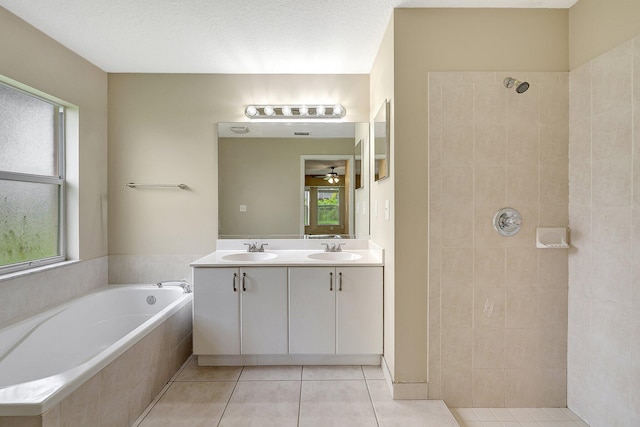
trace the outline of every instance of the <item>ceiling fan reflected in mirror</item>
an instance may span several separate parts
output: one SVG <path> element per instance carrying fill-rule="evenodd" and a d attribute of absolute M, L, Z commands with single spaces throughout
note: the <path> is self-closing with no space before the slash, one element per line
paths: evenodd
<path fill-rule="evenodd" d="M 326 180 L 331 184 L 337 184 L 339 181 L 339 176 L 337 172 L 335 172 L 335 167 L 330 167 L 330 172 L 327 173 L 324 178 Z"/>

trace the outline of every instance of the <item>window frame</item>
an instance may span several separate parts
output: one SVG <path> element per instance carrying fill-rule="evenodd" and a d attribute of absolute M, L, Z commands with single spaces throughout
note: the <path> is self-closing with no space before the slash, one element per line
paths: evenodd
<path fill-rule="evenodd" d="M 57 110 L 54 128 L 54 135 L 56 146 L 56 162 L 58 175 L 43 175 L 4 171 L 0 169 L 0 180 L 41 184 L 58 185 L 58 255 L 50 257 L 36 259 L 0 266 L 0 276 L 7 274 L 66 261 L 66 251 L 67 247 L 66 236 L 66 137 L 65 129 L 66 125 L 66 106 L 0 80 L 1 85 L 52 105 Z"/>

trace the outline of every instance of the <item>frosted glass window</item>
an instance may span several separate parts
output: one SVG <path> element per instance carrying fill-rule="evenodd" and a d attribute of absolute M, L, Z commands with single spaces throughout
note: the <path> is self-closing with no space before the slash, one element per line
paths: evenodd
<path fill-rule="evenodd" d="M 4 266 L 44 258 L 53 257 L 59 255 L 59 197 L 60 185 L 0 180 L 0 266 Z"/>
<path fill-rule="evenodd" d="M 14 172 L 42 175 L 59 175 L 57 163 L 58 138 L 57 134 L 58 106 L 4 85 L 0 85 L 0 170 Z"/>
<path fill-rule="evenodd" d="M 0 274 L 65 260 L 64 219 L 64 188 L 65 184 L 64 167 L 64 107 L 0 82 Z"/>

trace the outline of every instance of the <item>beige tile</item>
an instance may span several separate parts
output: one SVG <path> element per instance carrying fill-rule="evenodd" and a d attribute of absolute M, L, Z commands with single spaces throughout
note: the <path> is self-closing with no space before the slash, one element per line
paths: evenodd
<path fill-rule="evenodd" d="M 443 167 L 454 165 L 472 166 L 473 162 L 474 147 L 473 146 L 473 126 L 469 125 L 463 125 L 459 124 L 444 126 L 442 132 L 442 163 Z"/>
<path fill-rule="evenodd" d="M 548 83 L 540 85 L 540 123 L 545 124 L 567 124 L 569 120 L 569 108 L 568 85 L 563 83 Z"/>
<path fill-rule="evenodd" d="M 632 235 L 629 231 L 629 226 L 632 220 L 632 211 L 631 207 L 622 208 L 604 207 L 600 207 L 592 209 L 592 242 L 594 248 L 620 261 L 627 263 L 631 262 L 633 246 L 632 241 Z"/>
<path fill-rule="evenodd" d="M 443 123 L 446 125 L 456 125 L 460 123 L 471 123 L 473 120 L 473 84 L 465 83 L 461 84 L 443 84 Z"/>
<path fill-rule="evenodd" d="M 448 407 L 472 407 L 472 369 L 463 369 L 461 370 L 441 370 L 441 399 L 443 399 Z"/>
<path fill-rule="evenodd" d="M 539 314 L 538 293 L 536 289 L 530 288 L 523 288 L 519 289 L 507 289 L 506 316 L 506 322 L 507 328 L 513 329 L 524 328 L 534 328 L 538 327 L 540 323 Z"/>
<path fill-rule="evenodd" d="M 539 252 L 539 283 L 541 287 L 565 288 L 568 287 L 568 252 L 565 250 L 544 250 Z"/>
<path fill-rule="evenodd" d="M 502 84 L 498 83 L 483 83 L 485 82 L 474 85 L 473 97 L 474 109 L 474 121 L 478 123 L 489 124 L 505 124 L 506 118 L 506 102 L 508 93 Z"/>
<path fill-rule="evenodd" d="M 469 287 L 473 286 L 473 249 L 469 248 L 444 248 L 442 253 L 443 257 L 442 262 L 442 287 Z"/>
<path fill-rule="evenodd" d="M 443 287 L 441 293 L 442 300 L 441 305 L 442 309 L 441 318 L 441 328 L 471 328 L 473 320 L 473 289 L 469 287 Z"/>
<path fill-rule="evenodd" d="M 505 269 L 506 253 L 504 248 L 482 248 L 474 250 L 474 284 L 476 288 L 482 287 L 497 288 L 505 286 Z"/>
<path fill-rule="evenodd" d="M 591 176 L 592 172 L 591 143 L 591 120 L 572 123 L 570 131 L 569 160 L 569 182 L 570 192 L 569 203 L 576 206 L 591 206 Z"/>
<path fill-rule="evenodd" d="M 61 402 L 60 407 L 60 427 L 92 426 L 100 424 L 100 377 L 97 375 L 87 381 Z"/>
<path fill-rule="evenodd" d="M 447 207 L 443 206 L 443 228 L 442 243 L 443 247 L 473 247 L 474 237 L 474 211 L 471 209 L 459 209 L 451 207 Z"/>
<path fill-rule="evenodd" d="M 239 381 L 245 381 L 266 380 L 275 381 L 286 380 L 290 381 L 301 380 L 302 374 L 302 366 L 245 366 L 240 376 Z"/>
<path fill-rule="evenodd" d="M 568 289 L 564 288 L 565 289 L 542 289 L 538 291 L 538 310 L 540 318 L 538 325 L 543 328 L 548 328 L 566 330 L 567 325 L 568 295 Z"/>
<path fill-rule="evenodd" d="M 534 408 L 542 406 L 542 400 L 540 383 L 538 380 L 539 371 L 532 369 L 508 369 L 506 370 L 505 407 L 529 407 Z"/>
<path fill-rule="evenodd" d="M 489 206 L 504 205 L 507 201 L 507 171 L 505 166 L 475 165 L 474 190 L 474 200 L 475 206 Z"/>
<path fill-rule="evenodd" d="M 534 84 L 532 84 L 528 91 L 522 94 L 518 94 L 514 91 L 507 91 L 507 115 L 508 123 L 515 123 L 519 122 L 524 123 L 537 124 L 539 120 L 540 103 L 539 102 L 539 87 Z M 523 79 L 522 73 L 517 73 L 518 79 Z"/>
<path fill-rule="evenodd" d="M 474 237 L 473 243 L 476 248 L 500 248 L 506 246 L 506 239 L 498 234 L 493 227 L 493 219 L 496 213 L 500 209 L 505 206 L 496 206 L 494 207 L 476 207 L 474 211 L 474 225 L 473 229 Z"/>
<path fill-rule="evenodd" d="M 510 206 L 537 206 L 539 202 L 539 169 L 537 161 L 530 164 L 516 165 L 510 165 L 507 169 L 507 174 L 508 178 L 506 183 L 507 191 L 507 198 L 506 203 Z"/>
<path fill-rule="evenodd" d="M 506 334 L 504 329 L 478 329 L 474 331 L 473 344 L 473 369 L 497 369 L 505 367 Z"/>
<path fill-rule="evenodd" d="M 507 161 L 507 129 L 506 125 L 490 125 L 482 123 L 476 123 L 475 126 L 474 153 L 475 151 L 474 160 L 476 165 L 492 165 L 505 166 Z"/>
<path fill-rule="evenodd" d="M 473 202 L 474 180 L 473 168 L 469 166 L 454 166 L 450 165 L 442 169 L 442 203 L 445 208 L 456 208 L 473 207 Z"/>
<path fill-rule="evenodd" d="M 463 329 L 441 329 L 441 364 L 443 369 L 467 369 L 471 367 L 472 361 L 473 339 L 473 333 L 471 328 Z"/>
<path fill-rule="evenodd" d="M 384 374 L 380 366 L 372 366 L 364 365 L 362 367 L 364 375 L 367 380 L 381 380 L 385 379 Z"/>
<path fill-rule="evenodd" d="M 511 166 L 514 165 L 530 165 L 534 162 L 537 163 L 539 156 L 539 133 L 537 121 L 530 122 L 526 121 L 510 121 L 507 127 L 507 164 Z"/>
<path fill-rule="evenodd" d="M 539 349 L 541 337 L 539 331 L 535 329 L 507 329 L 506 334 L 506 367 L 510 369 L 533 369 L 538 367 L 539 361 Z"/>
<path fill-rule="evenodd" d="M 629 87 L 629 82 L 632 81 L 632 41 L 627 41 L 603 54 L 592 61 L 592 98 L 593 114 L 595 115 L 612 110 L 622 105 L 630 105 L 631 102 L 632 92 Z"/>
<path fill-rule="evenodd" d="M 442 171 L 439 167 L 438 169 L 432 168 L 429 173 L 429 203 L 442 203 Z"/>
<path fill-rule="evenodd" d="M 544 125 L 540 126 L 540 157 L 539 161 L 541 165 L 545 165 L 556 162 L 563 162 L 564 164 L 568 164 L 569 155 L 569 127 L 567 122 L 553 125 Z"/>
<path fill-rule="evenodd" d="M 476 288 L 474 302 L 474 328 L 478 329 L 487 328 L 505 328 L 505 306 L 506 294 L 504 288 Z"/>
<path fill-rule="evenodd" d="M 237 381 L 242 371 L 242 367 L 231 367 L 221 366 L 217 367 L 203 366 L 202 367 L 197 365 L 197 359 L 193 358 L 180 374 L 176 380 L 177 381 Z"/>
<path fill-rule="evenodd" d="M 541 368 L 550 369 L 563 369 L 567 367 L 567 334 L 566 329 L 559 328 L 557 329 L 544 329 L 540 330 L 541 338 L 538 345 L 539 355 L 539 359 L 538 363 Z"/>
<path fill-rule="evenodd" d="M 42 427 L 60 427 L 60 406 L 59 404 L 46 411 L 42 416 Z M 23 426 L 26 427 L 28 426 Z"/>
<path fill-rule="evenodd" d="M 128 408 L 126 402 L 128 397 L 128 393 L 122 391 L 129 390 L 129 379 L 131 370 L 135 368 L 131 364 L 133 359 L 124 355 L 110 364 L 100 372 L 100 403 L 101 421 L 110 418 L 112 413 L 116 412 L 120 408 Z M 128 421 L 128 411 L 126 411 L 124 419 Z"/>
<path fill-rule="evenodd" d="M 304 381 L 311 380 L 317 381 L 318 380 L 345 380 L 364 379 L 364 375 L 361 366 L 304 366 L 302 372 L 302 378 Z"/>
<path fill-rule="evenodd" d="M 4 416 L 0 418 L 0 427 L 41 427 L 41 421 L 40 417 L 36 416 Z"/>
<path fill-rule="evenodd" d="M 568 168 L 568 163 L 565 161 L 544 164 L 540 168 L 540 201 L 541 209 L 550 206 L 566 204 L 568 205 L 569 199 Z"/>
<path fill-rule="evenodd" d="M 380 426 L 387 427 L 456 427 L 457 425 L 453 416 L 446 406 L 442 401 L 428 400 L 393 400 L 384 381 L 369 381 L 367 382 L 377 417 Z"/>
<path fill-rule="evenodd" d="M 588 62 L 570 72 L 570 119 L 571 123 L 582 121 L 591 117 L 591 69 L 592 63 Z"/>
<path fill-rule="evenodd" d="M 538 257 L 539 251 L 533 247 L 514 247 L 506 249 L 506 282 L 508 287 L 512 288 L 535 287 L 538 285 L 538 263 L 539 265 Z"/>
<path fill-rule="evenodd" d="M 301 381 L 245 381 L 237 384 L 218 426 L 241 426 L 254 425 L 280 427 L 289 426 L 295 427 L 298 423 L 298 411 L 300 399 Z"/>
<path fill-rule="evenodd" d="M 503 407 L 505 403 L 505 371 L 502 369 L 473 369 L 473 405 L 476 407 Z"/>
<path fill-rule="evenodd" d="M 339 425 L 369 426 L 373 427 L 377 426 L 376 418 L 365 381 L 303 381 L 300 402 L 299 427 L 316 426 Z"/>
<path fill-rule="evenodd" d="M 235 382 L 174 382 L 142 421 L 139 427 L 162 426 L 187 426 L 191 427 L 216 425 L 221 418 L 235 385 Z"/>
<path fill-rule="evenodd" d="M 537 406 L 563 408 L 561 407 L 566 407 L 566 392 L 567 388 L 566 383 L 566 369 L 544 369 L 539 370 L 536 377 L 539 383 L 538 385 L 541 397 Z"/>

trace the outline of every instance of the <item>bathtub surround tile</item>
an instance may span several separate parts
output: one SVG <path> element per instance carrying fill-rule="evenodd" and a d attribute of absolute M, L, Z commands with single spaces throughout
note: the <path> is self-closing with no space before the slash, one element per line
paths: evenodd
<path fill-rule="evenodd" d="M 5 302 L 0 309 L 0 327 L 3 327 L 78 297 L 107 285 L 107 256 L 91 260 L 68 263 L 58 267 L 47 267 L 32 273 L 22 273 L 18 275 L 9 275 L 15 278 L 0 280 L 0 300 Z"/>
<path fill-rule="evenodd" d="M 188 265 L 195 260 L 200 258 L 206 254 L 182 254 L 178 255 L 110 255 L 108 266 L 108 284 L 143 284 L 156 283 L 163 280 L 184 279 L 191 281 L 191 269 Z"/>
<path fill-rule="evenodd" d="M 515 391 L 516 400 L 538 406 L 549 400 L 543 394 L 550 394 L 556 403 L 567 385 L 553 380 L 551 391 L 537 381 L 543 370 L 560 368 L 563 360 L 560 328 L 567 324 L 568 257 L 566 249 L 556 252 L 559 256 L 535 248 L 536 226 L 567 226 L 569 214 L 569 111 L 579 107 L 569 104 L 569 74 L 540 72 L 494 73 L 495 80 L 471 77 L 473 73 L 438 73 L 436 92 L 432 102 L 443 106 L 443 117 L 435 115 L 430 123 L 438 126 L 442 119 L 443 155 L 437 169 L 442 191 L 429 196 L 430 216 L 437 216 L 437 221 L 430 222 L 431 232 L 438 237 L 430 240 L 429 353 L 430 391 L 449 404 L 505 406 L 510 395 Z M 493 228 L 493 217 L 497 211 L 506 206 L 516 207 L 523 217 L 523 227 L 517 235 L 507 238 L 499 235 Z M 511 73 L 530 82 L 531 88 L 523 95 L 502 88 L 502 79 Z M 468 113 L 464 106 L 473 105 L 473 115 L 465 122 L 451 121 L 454 106 Z M 586 167 L 570 172 L 583 177 L 591 161 L 589 143 L 582 152 Z M 441 141 L 435 136 L 429 143 L 430 155 L 439 153 Z M 590 71 L 572 83 L 590 86 Z M 473 147 L 473 152 L 460 153 L 463 147 Z M 462 81 L 470 86 L 467 91 L 461 91 Z M 437 128 L 431 136 L 440 135 Z"/>
<path fill-rule="evenodd" d="M 97 375 L 87 381 L 61 402 L 60 409 L 60 427 L 66 427 L 89 426 L 100 426 L 100 376 Z"/>

